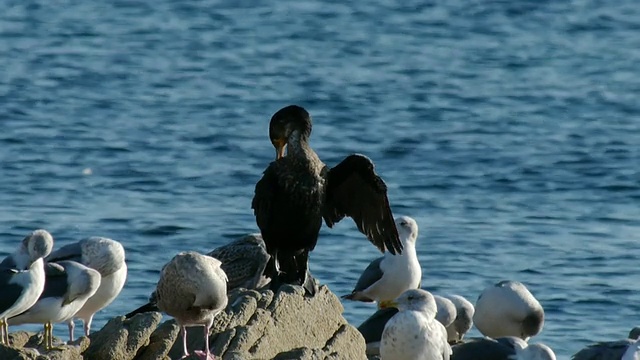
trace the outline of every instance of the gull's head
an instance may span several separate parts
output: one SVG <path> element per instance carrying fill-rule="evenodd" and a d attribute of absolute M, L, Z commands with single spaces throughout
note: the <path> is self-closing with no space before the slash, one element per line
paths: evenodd
<path fill-rule="evenodd" d="M 22 251 L 26 250 L 26 252 L 29 256 L 31 263 L 41 258 L 48 256 L 51 252 L 53 248 L 53 237 L 49 232 L 45 230 L 40 229 L 34 231 L 24 238 L 22 242 Z"/>
<path fill-rule="evenodd" d="M 529 345 L 522 350 L 516 349 L 517 355 L 517 360 L 556 360 L 555 353 L 546 345 L 537 343 Z"/>
<path fill-rule="evenodd" d="M 400 216 L 395 219 L 396 226 L 398 230 L 398 233 L 403 244 L 404 245 L 409 242 L 415 244 L 418 234 L 418 226 L 416 221 L 412 218 L 408 216 Z"/>
<path fill-rule="evenodd" d="M 276 151 L 276 161 L 284 156 L 285 150 L 287 145 L 291 139 L 299 140 L 292 134 L 297 134 L 298 137 L 309 138 L 312 127 L 312 123 L 310 115 L 303 107 L 295 105 L 289 105 L 277 111 L 272 117 L 270 122 L 269 131 L 270 139 Z"/>
<path fill-rule="evenodd" d="M 427 291 L 420 289 L 410 289 L 401 294 L 397 299 L 393 301 L 390 305 L 397 308 L 401 311 L 407 311 L 405 310 L 422 312 L 430 318 L 434 318 L 437 312 L 437 308 L 436 301 L 432 294 Z"/>

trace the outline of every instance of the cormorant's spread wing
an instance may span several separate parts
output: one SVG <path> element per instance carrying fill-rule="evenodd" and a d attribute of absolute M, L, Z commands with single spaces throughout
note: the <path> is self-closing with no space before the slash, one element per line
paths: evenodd
<path fill-rule="evenodd" d="M 353 218 L 359 230 L 368 237 L 371 242 L 383 252 L 385 248 L 392 254 L 401 253 L 402 247 L 387 196 L 387 187 L 381 178 L 375 173 L 373 162 L 363 155 L 355 154 L 349 156 L 329 171 L 326 192 L 326 200 L 323 216 L 327 225 L 331 227 L 346 216 Z"/>

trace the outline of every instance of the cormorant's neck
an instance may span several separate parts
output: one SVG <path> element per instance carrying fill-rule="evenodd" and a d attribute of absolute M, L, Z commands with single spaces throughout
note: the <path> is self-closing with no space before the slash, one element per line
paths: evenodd
<path fill-rule="evenodd" d="M 310 148 L 308 141 L 308 135 L 298 130 L 294 130 L 289 137 L 287 144 L 287 149 L 288 155 L 299 156 L 306 156 L 306 154 Z"/>

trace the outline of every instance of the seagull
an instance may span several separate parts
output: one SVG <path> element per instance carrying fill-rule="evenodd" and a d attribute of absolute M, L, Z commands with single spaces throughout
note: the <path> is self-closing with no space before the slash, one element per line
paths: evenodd
<path fill-rule="evenodd" d="M 49 350 L 53 348 L 53 335 L 52 331 L 53 323 L 65 322 L 72 318 L 76 313 L 97 290 L 100 285 L 101 277 L 99 272 L 74 261 L 61 261 L 57 263 L 45 263 L 45 281 L 44 290 L 35 304 L 27 310 L 9 319 L 12 324 L 44 324 L 45 349 Z"/>
<path fill-rule="evenodd" d="M 53 238 L 50 233 L 45 230 L 40 229 L 34 231 L 24 238 L 18 250 L 3 260 L 0 264 L 0 287 L 2 294 L 0 298 L 0 325 L 2 344 L 9 345 L 8 319 L 28 309 L 34 305 L 45 288 L 45 277 L 43 257 L 47 256 L 53 248 Z"/>
<path fill-rule="evenodd" d="M 612 341 L 599 342 L 588 346 L 574 354 L 571 359 L 574 360 L 608 360 L 612 359 L 633 360 L 640 360 L 633 357 L 638 350 L 640 332 L 640 328 L 634 327 L 629 333 L 627 339 Z"/>
<path fill-rule="evenodd" d="M 215 258 L 189 251 L 179 253 L 168 263 L 163 267 L 156 290 L 158 305 L 160 310 L 173 317 L 182 328 L 184 357 L 188 356 L 186 326 L 204 326 L 205 351 L 194 351 L 199 359 L 205 360 L 214 358 L 210 353 L 208 335 L 215 316 L 225 308 L 228 302 L 226 290 L 227 277 L 221 267 L 221 262 Z"/>
<path fill-rule="evenodd" d="M 403 252 L 389 203 L 386 184 L 375 172 L 373 162 L 365 156 L 356 154 L 350 155 L 332 169 L 326 166 L 309 145 L 312 123 L 309 113 L 302 106 L 290 105 L 279 110 L 272 116 L 269 126 L 269 135 L 276 152 L 276 160 L 271 162 L 256 185 L 252 206 L 257 223 L 271 258 L 265 274 L 272 278 L 270 288 L 276 292 L 282 283 L 303 286 L 309 295 L 315 295 L 318 286 L 308 272 L 308 254 L 315 248 L 323 219 L 327 226 L 332 227 L 346 216 L 353 218 L 359 230 L 383 253 L 387 250 L 394 254 Z"/>
<path fill-rule="evenodd" d="M 421 280 L 422 272 L 417 256 L 415 246 L 418 233 L 418 225 L 413 218 L 406 216 L 399 216 L 395 221 L 403 248 L 403 252 L 395 255 L 389 252 L 371 262 L 361 275 L 352 293 L 341 297 L 345 299 L 367 302 L 377 302 L 380 308 L 384 308 L 406 290 L 419 288 Z"/>
<path fill-rule="evenodd" d="M 452 347 L 453 354 L 450 360 L 556 360 L 555 354 L 549 347 L 544 344 L 533 344 L 529 345 L 523 340 L 517 337 L 503 337 L 498 339 L 484 338 L 476 338 L 463 343 L 458 344 Z"/>
<path fill-rule="evenodd" d="M 449 299 L 443 296 L 433 294 L 434 298 L 436 302 L 437 308 L 436 320 L 443 324 L 446 328 L 452 324 L 455 320 L 457 316 L 457 311 L 455 306 L 453 302 Z"/>
<path fill-rule="evenodd" d="M 544 324 L 544 310 L 538 301 L 529 291 L 524 284 L 516 281 L 502 281 L 485 289 L 481 294 L 476 302 L 473 321 L 478 329 L 483 335 L 493 338 L 508 336 L 515 336 L 527 340 L 541 331 Z"/>
<path fill-rule="evenodd" d="M 447 340 L 447 333 L 445 327 L 435 319 L 437 308 L 436 302 L 432 294 L 422 289 L 412 289 L 406 291 L 396 299 L 392 306 L 397 306 L 399 312 L 390 319 L 384 327 L 380 347 L 381 360 L 449 360 L 452 352 Z"/>
<path fill-rule="evenodd" d="M 448 335 L 448 339 L 449 343 L 455 343 L 461 341 L 464 336 L 471 328 L 473 324 L 473 317 L 475 310 L 473 304 L 463 297 L 459 295 L 446 294 L 448 295 L 443 296 L 452 301 L 456 308 L 456 317 L 453 323 L 446 327 Z"/>
<path fill-rule="evenodd" d="M 85 336 L 89 336 L 92 321 L 94 314 L 109 305 L 121 292 L 127 277 L 127 267 L 125 261 L 125 252 L 123 246 L 117 241 L 102 237 L 90 237 L 79 241 L 66 245 L 51 253 L 45 260 L 49 262 L 57 262 L 65 260 L 72 260 L 98 271 L 101 276 L 100 286 L 93 296 L 89 298 L 83 306 L 73 317 L 83 320 Z M 74 326 L 74 318 L 68 320 L 70 341 L 73 341 Z"/>
<path fill-rule="evenodd" d="M 270 279 L 264 276 L 263 274 L 270 257 L 266 250 L 262 236 L 258 233 L 251 233 L 215 249 L 207 254 L 221 261 L 221 268 L 228 277 L 227 288 L 228 293 L 238 288 L 257 289 L 267 285 Z M 158 311 L 157 302 L 157 298 L 155 290 L 149 298 L 148 303 L 125 315 L 127 319 L 139 313 L 154 311 Z"/>

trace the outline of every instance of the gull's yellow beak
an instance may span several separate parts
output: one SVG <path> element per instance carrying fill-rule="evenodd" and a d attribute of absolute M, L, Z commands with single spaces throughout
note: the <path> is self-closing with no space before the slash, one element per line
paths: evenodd
<path fill-rule="evenodd" d="M 397 302 L 392 300 L 393 301 L 381 301 L 378 305 L 379 309 L 392 308 L 396 308 L 398 307 L 398 303 Z"/>
<path fill-rule="evenodd" d="M 272 140 L 272 142 L 275 148 L 276 152 L 276 160 L 278 160 L 284 157 L 286 146 L 286 139 L 284 138 L 280 138 L 278 139 Z"/>

